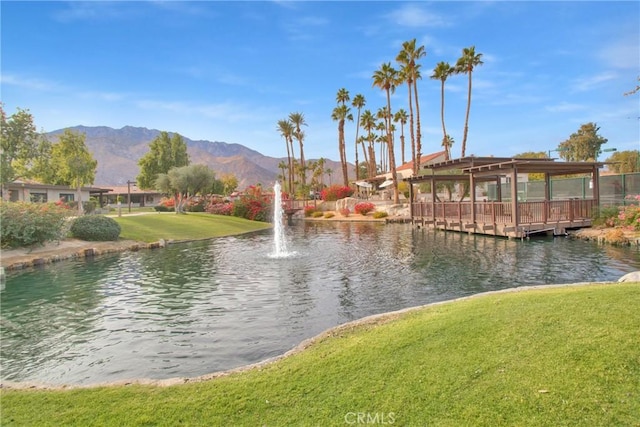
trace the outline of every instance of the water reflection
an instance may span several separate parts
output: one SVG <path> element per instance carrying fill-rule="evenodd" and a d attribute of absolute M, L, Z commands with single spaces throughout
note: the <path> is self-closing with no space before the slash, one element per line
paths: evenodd
<path fill-rule="evenodd" d="M 332 326 L 364 316 L 486 291 L 524 285 L 613 280 L 628 272 L 640 269 L 638 249 L 604 246 L 561 238 L 524 241 L 415 229 L 408 225 L 386 225 L 371 223 L 302 223 L 286 230 L 295 257 L 273 259 L 268 256 L 274 242 L 269 232 L 171 246 L 159 251 L 143 251 L 57 264 L 41 269 L 9 274 L 2 294 L 0 344 L 4 380 L 33 380 L 54 383 L 91 383 L 141 377 L 156 378 L 194 376 L 251 363 L 280 354 L 303 340 Z"/>

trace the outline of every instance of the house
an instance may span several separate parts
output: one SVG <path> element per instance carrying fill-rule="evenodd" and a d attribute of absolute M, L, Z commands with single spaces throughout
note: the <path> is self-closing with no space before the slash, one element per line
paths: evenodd
<path fill-rule="evenodd" d="M 43 184 L 32 180 L 17 180 L 5 186 L 9 194 L 2 197 L 15 202 L 20 201 L 42 203 L 62 201 L 66 203 L 71 202 L 78 201 L 78 193 L 76 188 L 70 186 L 62 185 Z M 82 201 L 88 201 L 92 197 L 104 200 L 103 195 L 111 190 L 109 189 L 91 186 L 85 186 L 80 189 L 81 194 L 80 196 Z"/>
<path fill-rule="evenodd" d="M 113 186 L 106 195 L 106 202 L 114 207 L 117 203 L 119 197 L 123 205 L 129 205 L 129 201 L 131 205 L 133 207 L 155 206 L 159 204 L 164 195 L 154 190 L 143 190 L 132 184 L 124 186 Z"/>

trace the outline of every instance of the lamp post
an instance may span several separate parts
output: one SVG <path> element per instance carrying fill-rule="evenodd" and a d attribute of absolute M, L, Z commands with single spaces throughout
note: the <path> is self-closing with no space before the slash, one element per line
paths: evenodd
<path fill-rule="evenodd" d="M 136 185 L 136 183 L 137 182 L 128 180 L 127 182 L 128 190 L 128 212 L 131 213 L 131 185 Z"/>

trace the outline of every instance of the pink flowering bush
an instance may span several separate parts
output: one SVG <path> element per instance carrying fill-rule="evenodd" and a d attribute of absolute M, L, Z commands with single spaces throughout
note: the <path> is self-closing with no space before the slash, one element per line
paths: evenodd
<path fill-rule="evenodd" d="M 339 213 L 344 217 L 349 217 L 350 213 L 351 213 L 349 209 L 350 208 L 344 207 L 339 210 Z"/>
<path fill-rule="evenodd" d="M 634 196 L 627 196 L 626 201 L 628 201 L 632 204 L 625 205 L 604 207 L 600 209 L 597 215 L 594 219 L 594 225 L 603 225 L 609 227 L 620 227 L 634 231 L 640 231 L 640 195 L 636 195 Z"/>
<path fill-rule="evenodd" d="M 206 208 L 206 212 L 211 214 L 224 215 L 231 216 L 233 212 L 233 203 L 227 202 L 215 202 L 209 204 Z"/>
<path fill-rule="evenodd" d="M 316 207 L 312 206 L 305 206 L 304 211 L 304 215 L 305 217 L 309 217 L 313 216 L 314 213 L 318 211 L 317 210 Z"/>
<path fill-rule="evenodd" d="M 370 212 L 374 211 L 375 210 L 375 206 L 373 203 L 369 202 L 360 202 L 355 205 L 354 208 L 355 213 L 365 216 Z"/>
<path fill-rule="evenodd" d="M 326 188 L 321 191 L 321 199 L 324 201 L 334 201 L 348 197 L 352 195 L 354 190 L 347 186 L 333 185 Z"/>

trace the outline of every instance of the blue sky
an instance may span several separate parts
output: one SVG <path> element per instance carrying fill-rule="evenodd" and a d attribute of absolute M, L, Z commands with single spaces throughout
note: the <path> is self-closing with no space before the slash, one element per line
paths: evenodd
<path fill-rule="evenodd" d="M 429 78 L 438 61 L 455 63 L 463 48 L 474 45 L 485 63 L 474 72 L 467 154 L 507 156 L 528 151 L 551 151 L 586 122 L 596 122 L 609 147 L 625 150 L 640 149 L 640 95 L 622 96 L 636 86 L 640 70 L 640 3 L 636 1 L 616 2 L 385 2 L 379 1 L 337 2 L 185 2 L 163 1 L 131 2 L 29 2 L 1 1 L 1 99 L 8 115 L 18 107 L 31 110 L 38 130 L 51 131 L 74 125 L 122 127 L 128 125 L 177 132 L 189 138 L 242 144 L 269 156 L 286 157 L 286 146 L 277 131 L 277 121 L 296 111 L 306 116 L 305 157 L 338 159 L 337 124 L 330 119 L 338 89 L 366 96 L 366 108 L 375 112 L 386 103 L 383 91 L 372 87 L 372 75 L 385 61 L 393 64 L 403 42 L 414 38 L 428 53 L 421 61 L 423 78 L 419 84 L 424 153 L 441 150 L 440 82 Z M 454 138 L 453 157 L 459 157 L 467 95 L 467 77 L 459 74 L 446 81 L 446 130 Z M 399 86 L 392 98 L 392 110 L 407 109 L 407 86 Z M 354 122 L 345 127 L 349 161 L 353 161 Z"/>

